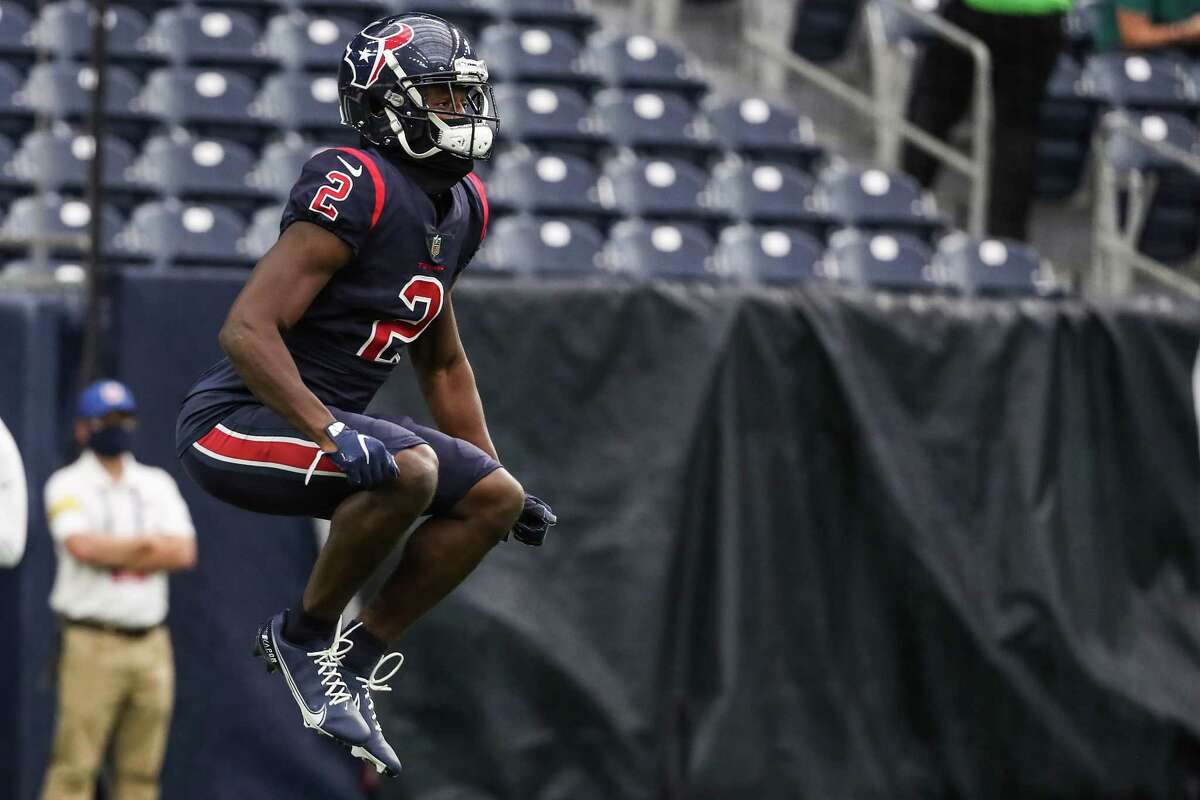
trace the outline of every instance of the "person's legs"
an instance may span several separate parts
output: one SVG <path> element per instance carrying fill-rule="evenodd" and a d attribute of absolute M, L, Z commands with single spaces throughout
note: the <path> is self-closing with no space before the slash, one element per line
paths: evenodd
<path fill-rule="evenodd" d="M 164 626 L 131 643 L 128 655 L 128 667 L 131 686 L 130 694 L 117 722 L 114 741 L 115 800 L 156 800 L 159 796 L 159 777 L 166 747 L 174 696 L 174 665 L 169 633 Z"/>
<path fill-rule="evenodd" d="M 115 635 L 67 624 L 63 629 L 58 676 L 58 714 L 53 749 L 42 792 L 42 800 L 90 800 L 93 796 L 99 767 L 125 693 L 125 684 L 120 669 L 118 646 Z"/>

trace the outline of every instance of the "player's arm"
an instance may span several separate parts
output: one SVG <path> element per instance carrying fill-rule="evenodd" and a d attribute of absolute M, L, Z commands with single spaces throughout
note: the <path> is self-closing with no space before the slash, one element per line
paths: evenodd
<path fill-rule="evenodd" d="M 77 560 L 95 567 L 143 572 L 190 569 L 195 564 L 196 556 L 195 541 L 189 538 L 160 535 L 152 535 L 132 537 L 119 537 L 90 533 L 76 533 L 66 538 L 63 543 L 68 552 Z"/>
<path fill-rule="evenodd" d="M 332 452 L 337 448 L 324 430 L 335 420 L 327 408 L 305 385 L 282 337 L 282 333 L 294 325 L 331 278 L 351 257 L 350 247 L 336 235 L 313 223 L 297 221 L 288 226 L 273 247 L 261 258 L 235 301 L 219 334 L 219 342 L 235 369 L 258 399 L 327 451 Z"/>
<path fill-rule="evenodd" d="M 1142 11 L 1119 7 L 1115 10 L 1121 45 L 1124 49 L 1151 49 L 1190 44 L 1200 41 L 1200 13 L 1178 22 L 1162 24 L 1153 22 L 1148 14 Z"/>
<path fill-rule="evenodd" d="M 482 404 L 471 367 L 463 347 L 456 324 L 451 297 L 447 295 L 442 312 L 417 340 L 409 345 L 410 356 L 422 393 L 439 429 L 446 434 L 470 442 L 498 460 L 497 454 L 487 429 Z"/>

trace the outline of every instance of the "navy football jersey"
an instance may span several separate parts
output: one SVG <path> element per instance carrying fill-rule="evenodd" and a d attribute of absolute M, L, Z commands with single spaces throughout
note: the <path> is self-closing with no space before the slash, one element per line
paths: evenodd
<path fill-rule="evenodd" d="M 281 219 L 281 232 L 298 219 L 322 226 L 344 241 L 353 254 L 349 262 L 336 272 L 293 328 L 282 335 L 305 383 L 324 404 L 357 413 L 363 411 L 396 364 L 405 345 L 416 340 L 441 311 L 448 292 L 485 237 L 489 212 L 483 183 L 472 173 L 449 189 L 452 202 L 442 212 L 418 184 L 374 149 L 330 148 L 310 157 L 291 193 Z M 225 357 L 203 374 L 186 398 L 178 436 L 182 448 L 209 429 L 234 406 L 256 400 Z"/>

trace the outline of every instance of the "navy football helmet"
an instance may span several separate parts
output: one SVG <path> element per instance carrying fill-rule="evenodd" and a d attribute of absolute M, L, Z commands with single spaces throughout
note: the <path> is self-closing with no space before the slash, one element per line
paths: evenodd
<path fill-rule="evenodd" d="M 435 167 L 465 166 L 490 156 L 499 123 L 485 63 L 476 57 L 472 44 L 458 27 L 438 17 L 424 14 L 404 14 L 385 17 L 368 25 L 348 43 L 338 72 L 341 122 L 354 128 L 369 142 L 399 156 Z"/>

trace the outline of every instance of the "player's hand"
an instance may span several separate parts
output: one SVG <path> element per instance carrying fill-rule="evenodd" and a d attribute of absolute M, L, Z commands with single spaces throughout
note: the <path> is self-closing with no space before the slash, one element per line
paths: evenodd
<path fill-rule="evenodd" d="M 518 541 L 529 546 L 541 546 L 550 528 L 557 523 L 557 518 L 548 504 L 531 494 L 526 494 L 523 510 L 510 534 Z"/>
<path fill-rule="evenodd" d="M 380 439 L 361 434 L 357 431 L 347 427 L 341 422 L 334 422 L 325 431 L 338 449 L 328 455 L 346 475 L 351 486 L 357 489 L 373 489 L 398 475 L 398 468 L 392 454 Z"/>

